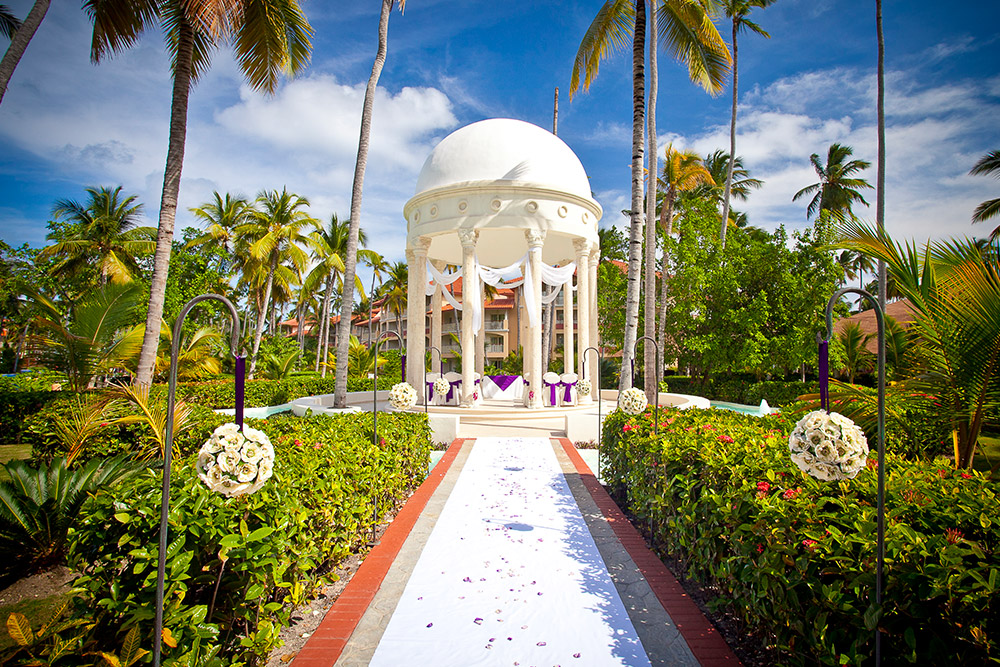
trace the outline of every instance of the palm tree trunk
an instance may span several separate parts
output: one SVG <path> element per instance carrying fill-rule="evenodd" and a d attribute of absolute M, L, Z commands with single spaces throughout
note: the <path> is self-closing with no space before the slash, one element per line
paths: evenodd
<path fill-rule="evenodd" d="M 178 43 L 174 76 L 168 149 L 161 200 L 156 247 L 154 254 L 150 293 L 144 336 L 138 364 L 137 383 L 148 385 L 152 383 L 164 304 L 166 286 L 185 148 L 187 114 L 194 46 L 194 29 L 182 16 L 178 21 Z"/>
<path fill-rule="evenodd" d="M 725 246 L 730 207 L 731 190 L 736 153 L 736 128 L 738 84 L 738 68 L 737 23 L 734 17 L 732 24 L 733 89 L 732 96 L 730 134 L 730 153 L 724 193 L 723 210 L 720 233 L 720 246 L 723 251 Z"/>
<path fill-rule="evenodd" d="M 375 91 L 386 58 L 388 22 L 394 0 L 382 0 L 378 37 L 378 48 L 366 90 L 363 106 L 358 151 L 353 183 L 349 231 L 345 250 L 343 280 L 343 293 L 337 350 L 334 405 L 340 408 L 346 407 L 347 379 L 347 360 L 349 349 L 349 340 L 356 268 L 363 183 L 367 160 Z"/>
<path fill-rule="evenodd" d="M 632 157 L 629 259 L 627 277 L 626 310 L 622 360 L 619 384 L 620 392 L 631 385 L 634 350 L 637 337 L 640 291 L 640 279 L 642 260 L 643 216 L 643 159 L 644 141 L 643 136 L 645 91 L 644 86 L 645 31 L 646 23 L 645 0 L 635 0 L 635 23 L 633 35 L 633 153 Z"/>
<path fill-rule="evenodd" d="M 665 242 L 661 260 L 661 278 L 659 304 L 657 338 L 660 351 L 665 353 L 666 347 L 665 343 L 666 321 L 669 288 L 667 271 L 668 267 L 668 255 L 666 243 L 669 239 L 672 232 L 673 196 L 665 196 L 661 208 L 661 226 L 664 231 Z M 658 373 L 662 373 L 662 367 L 665 359 L 661 359 L 661 367 Z"/>
<path fill-rule="evenodd" d="M 330 314 L 334 279 L 332 275 L 328 279 L 326 285 L 326 289 L 321 310 L 321 319 L 319 337 L 317 343 L 317 358 L 315 371 L 319 371 L 321 360 L 325 362 L 327 357 L 329 345 Z M 321 376 L 325 378 L 327 367 L 323 366 Z"/>
<path fill-rule="evenodd" d="M 268 314 L 268 306 L 273 286 L 273 279 L 277 264 L 277 255 L 274 254 L 271 261 L 271 265 L 263 294 L 263 299 L 256 323 L 253 348 L 252 347 L 251 362 L 248 377 L 253 379 L 256 368 L 257 358 L 265 322 Z"/>
<path fill-rule="evenodd" d="M 14 71 L 45 15 L 50 4 L 50 0 L 36 0 L 21 27 L 16 30 L 6 51 L 0 63 L 0 100 L 1 102 Z"/>
<path fill-rule="evenodd" d="M 876 226 L 879 231 L 884 231 L 885 185 L 885 124 L 884 101 L 885 86 L 884 81 L 884 38 L 882 26 L 882 0 L 876 0 L 877 60 L 877 137 L 878 143 L 877 154 L 876 197 Z M 887 285 L 886 264 L 881 258 L 878 262 L 878 299 L 880 306 L 884 311 L 887 295 Z"/>
<path fill-rule="evenodd" d="M 657 61 L 657 51 L 658 41 L 656 11 L 656 2 L 651 2 L 649 9 L 649 85 L 647 104 L 647 180 L 645 237 L 644 322 L 644 336 L 649 336 L 644 347 L 644 389 L 648 400 L 654 401 L 662 369 L 656 368 L 655 346 L 648 341 L 655 340 L 656 326 L 656 279 L 655 274 L 656 228 L 653 222 L 656 218 L 655 208 L 656 204 L 658 163 L 656 131 L 656 109 L 658 80 Z"/>

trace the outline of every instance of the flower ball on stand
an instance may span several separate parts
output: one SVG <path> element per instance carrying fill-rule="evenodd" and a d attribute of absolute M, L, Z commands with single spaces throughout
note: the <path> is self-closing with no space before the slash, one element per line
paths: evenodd
<path fill-rule="evenodd" d="M 633 415 L 641 414 L 645 410 L 648 405 L 648 401 L 644 392 L 638 388 L 632 387 L 622 392 L 619 398 L 619 407 L 628 414 Z"/>
<path fill-rule="evenodd" d="M 578 382 L 577 389 L 577 396 L 582 397 L 589 396 L 592 391 L 592 386 L 589 380 L 583 379 Z"/>
<path fill-rule="evenodd" d="M 408 382 L 401 382 L 396 384 L 390 389 L 389 396 L 389 401 L 392 407 L 397 410 L 406 410 L 414 406 L 417 400 L 417 392 Z"/>
<path fill-rule="evenodd" d="M 801 470 L 820 480 L 829 481 L 852 479 L 866 466 L 869 449 L 864 432 L 851 420 L 838 413 L 827 413 L 821 409 L 809 413 L 796 424 L 789 438 L 790 457 Z"/>
<path fill-rule="evenodd" d="M 272 475 L 275 455 L 273 447 L 264 432 L 246 426 L 241 430 L 237 424 L 229 423 L 218 427 L 199 451 L 197 466 L 199 477 L 208 488 L 229 497 L 251 494 L 260 489 Z"/>

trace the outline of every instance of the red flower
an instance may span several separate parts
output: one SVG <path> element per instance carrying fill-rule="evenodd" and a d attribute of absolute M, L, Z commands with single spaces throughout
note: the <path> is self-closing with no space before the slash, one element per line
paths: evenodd
<path fill-rule="evenodd" d="M 294 446 L 302 448 L 303 444 L 300 439 L 296 439 L 294 442 Z"/>
<path fill-rule="evenodd" d="M 759 543 L 756 547 L 757 553 L 763 553 L 765 549 L 764 545 Z"/>
<path fill-rule="evenodd" d="M 954 528 L 950 528 L 945 530 L 945 534 L 946 540 L 951 544 L 955 544 L 965 538 L 962 532 Z"/>
<path fill-rule="evenodd" d="M 718 437 L 718 441 L 725 443 L 732 443 L 735 441 L 734 440 L 731 436 L 727 435 L 722 435 Z"/>
<path fill-rule="evenodd" d="M 949 471 L 946 469 L 940 469 L 936 472 L 940 478 L 946 478 L 948 475 Z"/>
<path fill-rule="evenodd" d="M 383 448 L 386 446 L 386 442 L 384 438 L 379 438 L 379 439 L 378 443 L 379 447 Z"/>
<path fill-rule="evenodd" d="M 806 539 L 801 542 L 805 548 L 810 551 L 814 551 L 819 542 L 811 539 Z"/>
<path fill-rule="evenodd" d="M 638 425 L 630 424 L 625 424 L 623 427 L 623 432 L 629 432 L 634 430 L 639 427 L 636 426 Z"/>
<path fill-rule="evenodd" d="M 710 424 L 706 424 L 702 426 L 703 429 L 707 431 L 709 430 L 713 430 L 716 428 L 712 425 Z"/>
<path fill-rule="evenodd" d="M 782 496 L 784 499 L 789 500 L 795 499 L 801 492 L 801 488 L 796 488 L 792 489 L 790 488 L 785 490 Z"/>
<path fill-rule="evenodd" d="M 959 475 L 964 479 L 970 479 L 974 476 L 970 474 L 965 472 L 963 472 Z"/>
<path fill-rule="evenodd" d="M 770 486 L 769 482 L 765 481 L 761 481 L 757 483 L 757 494 L 758 498 L 763 498 L 768 494 L 770 490 Z"/>

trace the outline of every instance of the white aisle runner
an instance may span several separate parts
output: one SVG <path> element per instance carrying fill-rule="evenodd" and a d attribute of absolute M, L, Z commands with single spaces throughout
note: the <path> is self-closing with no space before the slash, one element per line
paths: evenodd
<path fill-rule="evenodd" d="M 370 664 L 383 666 L 464 667 L 475 665 L 527 666 L 646 666 L 650 664 L 559 466 L 548 439 L 539 438 L 479 438 L 475 445 L 412 573 Z"/>

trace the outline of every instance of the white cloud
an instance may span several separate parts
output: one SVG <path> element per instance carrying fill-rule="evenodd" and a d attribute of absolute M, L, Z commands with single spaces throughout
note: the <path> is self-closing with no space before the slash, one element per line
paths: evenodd
<path fill-rule="evenodd" d="M 632 127 L 623 123 L 615 122 L 598 121 L 591 132 L 583 140 L 601 144 L 624 144 L 631 145 L 632 139 Z"/>

